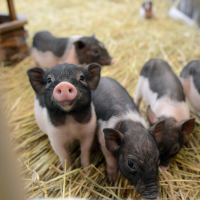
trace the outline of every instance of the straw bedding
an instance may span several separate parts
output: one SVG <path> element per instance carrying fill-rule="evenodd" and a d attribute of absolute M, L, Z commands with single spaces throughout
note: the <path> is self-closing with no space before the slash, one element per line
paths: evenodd
<path fill-rule="evenodd" d="M 51 0 L 31 1 L 25 1 L 15 0 L 17 13 L 24 13 L 28 17 L 29 23 L 27 27 L 29 34 L 29 40 L 28 42 L 31 46 L 31 41 L 35 32 L 45 29 L 50 31 L 54 34 L 61 37 L 73 35 L 89 35 L 95 32 L 97 37 L 104 42 L 110 53 L 113 57 L 117 58 L 116 64 L 111 67 L 104 67 L 102 70 L 102 76 L 109 76 L 114 78 L 120 82 L 128 91 L 133 98 L 140 70 L 144 63 L 151 58 L 161 58 L 167 60 L 174 72 L 178 75 L 185 64 L 191 60 L 200 58 L 200 50 L 199 46 L 200 34 L 196 27 L 190 27 L 183 23 L 174 21 L 168 17 L 167 12 L 171 5 L 168 1 L 153 0 L 156 7 L 156 18 L 152 20 L 142 20 L 139 16 L 139 10 L 142 0 L 111 0 L 103 1 L 99 0 L 95 1 L 63 0 L 55 1 Z M 74 143 L 70 150 L 74 161 L 71 169 L 66 171 L 61 170 L 61 166 L 58 158 L 54 153 L 51 147 L 47 136 L 38 129 L 34 117 L 33 107 L 34 93 L 28 81 L 26 73 L 27 69 L 35 65 L 29 57 L 12 68 L 1 68 L 1 88 L 4 95 L 2 97 L 5 103 L 4 108 L 8 121 L 12 140 L 14 141 L 15 151 L 18 152 L 18 158 L 22 176 L 24 181 L 24 187 L 28 198 L 51 197 L 63 197 L 98 198 L 114 198 L 118 199 L 123 198 L 140 198 L 140 196 L 135 190 L 133 186 L 119 174 L 115 183 L 108 184 L 106 174 L 106 164 L 103 156 L 100 150 L 92 154 L 90 171 L 87 177 L 84 175 L 83 170 L 80 165 L 80 150 L 78 144 Z M 161 172 L 159 177 L 161 194 L 163 199 L 193 199 L 200 198 L 200 119 L 191 111 L 191 116 L 196 116 L 196 128 L 186 144 L 175 158 L 168 172 Z M 140 110 L 145 118 L 146 105 L 143 100 Z M 6 10 L 5 2 L 2 2 L 1 9 Z"/>

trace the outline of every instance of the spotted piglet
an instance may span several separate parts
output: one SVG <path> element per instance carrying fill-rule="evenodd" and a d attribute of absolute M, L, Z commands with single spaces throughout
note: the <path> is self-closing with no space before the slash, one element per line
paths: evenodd
<path fill-rule="evenodd" d="M 200 60 L 195 60 L 197 61 L 192 61 L 185 66 L 180 75 L 180 79 L 183 87 L 184 89 L 185 94 L 189 101 L 192 106 L 199 115 L 200 115 Z"/>
<path fill-rule="evenodd" d="M 158 59 L 152 59 L 145 64 L 142 69 L 141 72 L 136 90 L 135 101 L 136 105 L 139 107 L 141 99 L 144 98 L 147 104 L 150 105 L 147 110 L 147 117 L 151 126 L 160 120 L 165 120 L 165 131 L 162 138 L 161 142 L 158 143 L 160 154 L 160 161 L 161 169 L 164 171 L 168 169 L 173 158 L 179 151 L 184 143 L 185 136 L 186 136 L 193 132 L 195 124 L 195 118 L 190 118 L 190 114 L 188 106 L 185 101 L 185 97 L 183 89 L 181 84 L 179 80 L 176 76 L 172 71 L 169 65 L 164 60 Z"/>
<path fill-rule="evenodd" d="M 58 64 L 64 63 L 68 63 L 77 65 L 88 64 L 95 62 L 101 65 L 110 65 L 114 64 L 115 60 L 110 56 L 105 47 L 103 43 L 96 39 L 94 35 L 88 37 L 78 36 L 73 36 L 66 38 L 57 38 L 47 31 L 43 31 L 36 33 L 33 39 L 32 56 L 33 60 L 35 61 L 36 65 L 41 67 L 50 68 Z"/>
<path fill-rule="evenodd" d="M 39 67 L 35 67 L 28 70 L 27 73 L 29 77 L 30 83 L 36 93 L 35 98 L 35 118 L 38 125 L 41 130 L 48 135 L 52 148 L 59 157 L 63 167 L 65 166 L 65 158 L 67 161 L 67 165 L 70 166 L 71 160 L 67 148 L 74 139 L 80 140 L 81 152 L 81 163 L 84 168 L 90 165 L 90 150 L 94 137 L 97 124 L 95 111 L 92 103 L 91 102 L 91 89 L 94 90 L 98 85 L 100 77 L 101 65 L 94 63 L 90 64 L 84 67 L 78 67 L 77 65 L 67 64 L 61 64 L 46 70 Z"/>
<path fill-rule="evenodd" d="M 140 9 L 140 16 L 143 18 L 149 19 L 153 18 L 154 15 L 153 10 L 153 3 L 150 1 L 145 1 L 142 5 L 142 7 Z"/>
<path fill-rule="evenodd" d="M 147 129 L 145 121 L 141 115 L 133 100 L 125 89 L 115 80 L 107 77 L 102 77 L 96 90 L 92 92 L 92 100 L 94 104 L 97 117 L 100 128 L 99 127 L 98 135 L 101 148 L 106 160 L 108 177 L 109 181 L 115 181 L 117 177 L 117 167 L 118 167 L 123 176 L 129 180 L 135 186 L 137 191 L 145 198 L 150 199 L 154 199 L 160 196 L 158 188 L 158 176 L 159 152 L 156 144 L 156 140 L 160 141 L 160 136 L 164 130 L 164 125 L 165 121 L 163 120 L 155 124 L 149 129 Z"/>

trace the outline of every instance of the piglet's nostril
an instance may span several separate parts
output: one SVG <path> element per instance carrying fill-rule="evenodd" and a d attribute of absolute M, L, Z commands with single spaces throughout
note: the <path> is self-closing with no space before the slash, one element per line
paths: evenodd
<path fill-rule="evenodd" d="M 69 89 L 69 92 L 72 93 L 74 91 L 71 89 Z"/>

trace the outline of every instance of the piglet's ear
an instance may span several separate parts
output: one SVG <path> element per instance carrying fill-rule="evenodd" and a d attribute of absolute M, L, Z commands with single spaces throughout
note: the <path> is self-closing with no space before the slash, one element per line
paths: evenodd
<path fill-rule="evenodd" d="M 153 135 L 158 143 L 161 142 L 164 134 L 165 128 L 165 120 L 161 120 L 163 121 L 160 121 L 155 124 L 149 129 L 151 134 Z"/>
<path fill-rule="evenodd" d="M 27 75 L 28 73 L 30 83 L 35 92 L 40 95 L 44 93 L 44 85 L 45 87 L 43 76 L 45 72 L 45 69 L 39 67 L 36 67 L 32 68 L 28 70 L 27 71 Z"/>
<path fill-rule="evenodd" d="M 88 65 L 83 68 L 87 71 L 88 71 L 87 82 L 90 88 L 94 90 L 98 85 L 101 75 L 101 66 L 99 64 L 95 63 L 92 63 Z"/>
<path fill-rule="evenodd" d="M 178 129 L 179 131 L 185 135 L 188 135 L 193 132 L 195 125 L 195 118 L 190 118 L 192 119 L 185 120 L 181 122 L 177 123 Z"/>
<path fill-rule="evenodd" d="M 84 49 L 86 45 L 83 41 L 79 40 L 75 42 L 74 41 L 75 48 L 79 50 L 80 50 Z"/>
<path fill-rule="evenodd" d="M 111 152 L 113 152 L 117 151 L 120 147 L 120 146 L 124 140 L 124 135 L 120 132 L 114 129 L 106 128 L 107 129 L 103 129 L 104 134 L 105 138 L 106 145 L 107 149 Z"/>
<path fill-rule="evenodd" d="M 95 34 L 94 32 L 91 36 L 91 37 L 95 38 Z"/>
<path fill-rule="evenodd" d="M 150 104 L 147 108 L 147 113 L 146 111 L 147 115 L 147 118 L 150 124 L 150 126 L 151 126 L 157 122 L 158 120 L 158 119 L 155 114 L 152 110 Z"/>

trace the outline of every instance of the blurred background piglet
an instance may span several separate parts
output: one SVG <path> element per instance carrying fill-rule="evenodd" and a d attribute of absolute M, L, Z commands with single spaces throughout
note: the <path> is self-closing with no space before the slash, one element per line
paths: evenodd
<path fill-rule="evenodd" d="M 86 37 L 80 36 L 73 36 L 66 38 L 58 38 L 54 36 L 48 31 L 42 31 L 37 33 L 36 33 L 33 39 L 32 56 L 33 60 L 35 61 L 36 65 L 41 67 L 50 68 L 56 65 L 56 64 L 67 63 L 78 65 L 89 64 L 95 62 L 101 65 L 112 65 L 115 63 L 115 59 L 110 56 L 104 44 L 97 39 L 94 34 L 91 36 Z"/>

